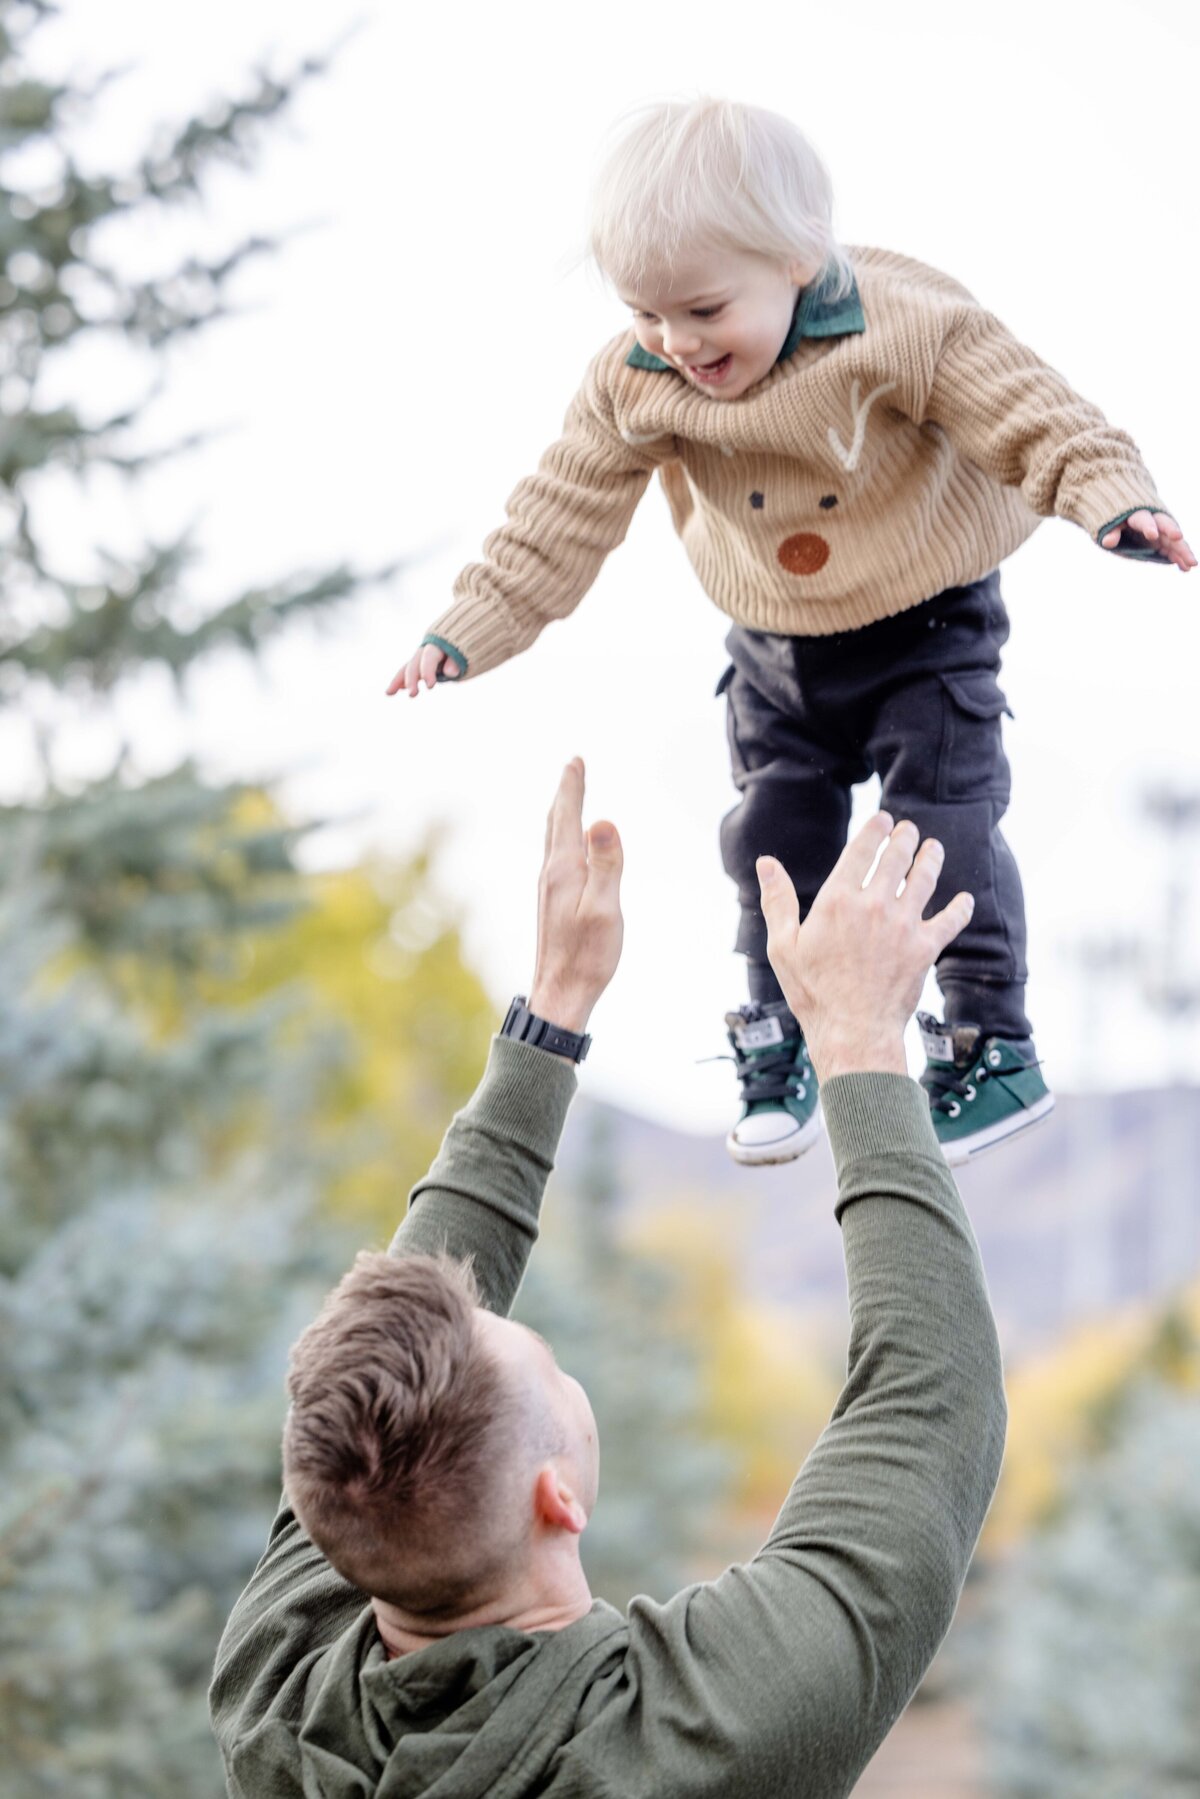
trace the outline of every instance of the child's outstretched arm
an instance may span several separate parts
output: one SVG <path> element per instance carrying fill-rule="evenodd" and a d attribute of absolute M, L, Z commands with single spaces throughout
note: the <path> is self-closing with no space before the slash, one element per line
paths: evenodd
<path fill-rule="evenodd" d="M 1124 556 L 1173 564 L 1186 572 L 1197 563 L 1174 516 L 1165 511 L 1135 443 L 983 308 L 970 306 L 948 323 L 917 418 L 943 428 L 957 448 L 997 481 L 1019 487 L 1031 509 L 1043 516 L 1062 516 L 1082 527 L 1102 548 Z"/>
<path fill-rule="evenodd" d="M 507 522 L 485 540 L 484 559 L 465 568 L 455 584 L 455 603 L 431 627 L 416 651 L 391 682 L 388 694 L 406 690 L 411 697 L 443 680 L 469 678 L 488 671 L 529 647 L 549 621 L 567 617 L 592 584 L 607 554 L 621 542 L 654 468 L 674 454 L 674 440 L 668 436 L 649 444 L 627 442 L 616 425 L 609 389 L 608 372 L 622 366 L 628 339 L 615 341 L 596 358 L 568 412 L 562 437 L 544 454 L 536 474 L 523 480 L 509 498 Z"/>

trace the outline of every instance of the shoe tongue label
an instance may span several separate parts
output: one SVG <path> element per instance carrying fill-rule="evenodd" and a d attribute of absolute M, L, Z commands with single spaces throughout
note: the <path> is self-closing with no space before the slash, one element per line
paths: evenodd
<path fill-rule="evenodd" d="M 737 1047 L 744 1051 L 759 1049 L 784 1042 L 784 1031 L 779 1017 L 770 1017 L 733 1027 L 733 1036 Z"/>
<path fill-rule="evenodd" d="M 932 1030 L 922 1025 L 920 1032 L 922 1047 L 927 1058 L 952 1064 L 955 1060 L 952 1034 L 947 1031 Z"/>

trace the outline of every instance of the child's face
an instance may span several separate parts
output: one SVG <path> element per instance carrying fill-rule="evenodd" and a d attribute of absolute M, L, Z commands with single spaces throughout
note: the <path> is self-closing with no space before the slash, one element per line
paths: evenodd
<path fill-rule="evenodd" d="M 650 278 L 638 292 L 623 286 L 620 296 L 631 309 L 638 342 L 650 353 L 672 364 L 690 383 L 714 399 L 731 400 L 746 392 L 772 369 L 790 329 L 799 288 L 813 279 L 818 271 L 796 263 L 777 263 L 751 252 L 703 250 L 675 264 L 669 276 Z"/>

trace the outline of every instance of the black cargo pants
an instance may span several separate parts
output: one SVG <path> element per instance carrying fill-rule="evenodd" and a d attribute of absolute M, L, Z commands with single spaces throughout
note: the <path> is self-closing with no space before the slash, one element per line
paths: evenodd
<path fill-rule="evenodd" d="M 853 785 L 880 774 L 883 808 L 942 841 L 946 859 L 930 912 L 964 888 L 976 897 L 972 920 L 938 960 L 937 971 L 948 1023 L 978 1023 L 986 1033 L 1021 1038 L 1031 1033 L 1024 1009 L 1026 971 L 1024 903 L 1016 862 L 999 828 L 1010 794 L 1010 774 L 1000 731 L 1007 704 L 998 684 L 1000 652 L 1010 630 L 995 571 L 974 583 L 947 591 L 899 615 L 853 631 L 818 637 L 792 637 L 733 627 L 726 640 L 731 662 L 716 691 L 726 693 L 733 776 L 741 800 L 721 823 L 724 867 L 736 883 L 742 910 L 736 948 L 758 963 L 766 963 L 766 935 L 755 871 L 755 857 L 768 852 L 780 860 L 794 881 L 803 918 L 846 841 Z"/>

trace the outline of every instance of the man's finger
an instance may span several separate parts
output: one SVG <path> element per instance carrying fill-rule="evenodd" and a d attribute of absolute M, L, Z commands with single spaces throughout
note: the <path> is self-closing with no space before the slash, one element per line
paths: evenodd
<path fill-rule="evenodd" d="M 880 846 L 893 828 L 893 820 L 888 813 L 881 811 L 868 820 L 844 848 L 828 879 L 850 881 L 856 890 L 861 888 L 874 862 Z"/>
<path fill-rule="evenodd" d="M 584 791 L 584 766 L 581 758 L 575 757 L 565 766 L 549 813 L 546 846 L 547 855 L 567 849 L 583 850 L 582 810 Z"/>
<path fill-rule="evenodd" d="M 768 955 L 771 943 L 778 945 L 791 944 L 799 927 L 799 904 L 794 886 L 783 865 L 772 856 L 759 856 L 756 867 L 760 888 L 761 904 L 769 938 Z"/>
<path fill-rule="evenodd" d="M 929 838 L 923 842 L 907 875 L 903 899 L 921 915 L 932 897 L 940 877 L 944 861 L 944 848 L 936 839 Z"/>
<path fill-rule="evenodd" d="M 974 897 L 965 891 L 959 893 L 939 912 L 926 922 L 923 927 L 928 945 L 930 962 L 934 962 L 947 946 L 968 924 L 974 912 Z"/>
<path fill-rule="evenodd" d="M 909 875 L 920 840 L 918 828 L 910 820 L 902 820 L 894 826 L 871 882 L 872 890 L 878 883 L 890 898 L 895 896 L 900 884 Z"/>

